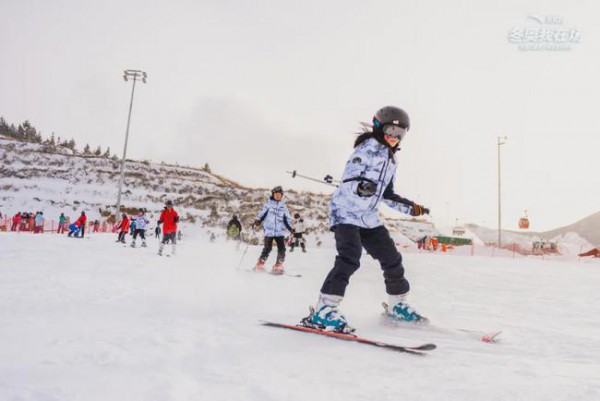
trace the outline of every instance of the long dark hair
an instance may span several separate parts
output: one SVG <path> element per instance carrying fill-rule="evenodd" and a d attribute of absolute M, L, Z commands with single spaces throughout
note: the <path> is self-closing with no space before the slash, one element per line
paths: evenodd
<path fill-rule="evenodd" d="M 373 138 L 383 145 L 389 149 L 389 154 L 390 158 L 394 159 L 394 155 L 399 149 L 399 143 L 392 147 L 385 141 L 383 131 L 381 127 L 364 127 L 362 132 L 356 132 L 357 137 L 354 144 L 354 148 L 371 138 Z"/>

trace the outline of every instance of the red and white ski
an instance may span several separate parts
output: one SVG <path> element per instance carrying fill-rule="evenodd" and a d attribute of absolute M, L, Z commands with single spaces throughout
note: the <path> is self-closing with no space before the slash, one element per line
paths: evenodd
<path fill-rule="evenodd" d="M 435 344 L 428 343 L 417 346 L 403 346 L 365 338 L 357 336 L 353 334 L 349 334 L 327 331 L 300 325 L 292 325 L 260 320 L 261 324 L 266 326 L 283 328 L 307 333 L 311 333 L 341 340 L 356 342 L 388 349 L 396 351 L 418 355 L 425 355 L 425 351 L 430 351 L 436 348 Z"/>

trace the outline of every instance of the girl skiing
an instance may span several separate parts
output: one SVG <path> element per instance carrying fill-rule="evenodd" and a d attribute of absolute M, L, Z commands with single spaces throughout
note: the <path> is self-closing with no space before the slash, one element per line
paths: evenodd
<path fill-rule="evenodd" d="M 402 140 L 410 127 L 409 117 L 405 111 L 396 107 L 388 106 L 378 110 L 374 117 L 372 128 L 358 136 L 354 144 L 354 151 L 347 162 L 340 185 L 333 195 L 330 204 L 330 226 L 335 236 L 336 246 L 338 254 L 333 267 L 323 283 L 315 310 L 304 322 L 320 329 L 349 333 L 355 331 L 348 324 L 346 319 L 338 310 L 351 276 L 359 267 L 363 247 L 375 259 L 379 261 L 382 269 L 389 301 L 388 316 L 396 320 L 408 322 L 425 322 L 426 319 L 409 306 L 406 300 L 410 287 L 404 273 L 402 258 L 387 230 L 380 220 L 378 214 L 378 206 L 382 201 L 393 209 L 416 216 L 430 213 L 428 209 L 398 195 L 394 191 L 393 184 L 397 167 L 395 155 Z"/>
<path fill-rule="evenodd" d="M 294 232 L 290 224 L 291 218 L 288 208 L 282 200 L 283 194 L 283 190 L 281 186 L 277 186 L 272 190 L 270 199 L 263 207 L 252 226 L 254 228 L 262 223 L 264 228 L 264 247 L 255 267 L 254 271 L 264 271 L 264 265 L 267 258 L 272 249 L 272 242 L 275 241 L 278 249 L 277 260 L 272 270 L 272 274 L 284 274 L 283 264 L 285 259 L 285 244 L 284 237 L 285 229 L 292 233 Z"/>

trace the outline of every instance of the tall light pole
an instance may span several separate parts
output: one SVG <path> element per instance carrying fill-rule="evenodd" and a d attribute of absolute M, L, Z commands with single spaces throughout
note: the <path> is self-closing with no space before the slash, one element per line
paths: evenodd
<path fill-rule="evenodd" d="M 124 171 L 126 156 L 129 132 L 132 109 L 135 90 L 136 83 L 139 79 L 144 83 L 146 83 L 147 77 L 147 73 L 140 70 L 125 70 L 124 73 L 123 78 L 127 83 L 128 79 L 133 81 L 130 103 L 127 123 L 125 141 L 122 159 L 120 169 L 120 177 L 119 181 L 117 202 L 116 206 L 115 215 L 115 219 L 118 220 L 120 211 L 121 203 L 122 187 L 124 179 Z"/>
<path fill-rule="evenodd" d="M 501 249 L 502 245 L 501 232 L 501 154 L 500 150 L 502 145 L 506 144 L 507 137 L 506 136 L 502 137 L 498 137 L 498 143 L 497 141 L 498 151 L 498 249 Z"/>

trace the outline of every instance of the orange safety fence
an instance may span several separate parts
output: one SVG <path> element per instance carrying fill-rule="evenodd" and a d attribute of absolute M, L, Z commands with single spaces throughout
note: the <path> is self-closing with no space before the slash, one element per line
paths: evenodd
<path fill-rule="evenodd" d="M 18 222 L 13 220 L 13 218 L 2 218 L 0 221 L 0 232 L 14 232 L 51 233 L 56 233 L 60 234 L 69 232 L 70 219 L 61 225 L 57 220 L 44 220 L 42 227 L 36 227 L 34 218 L 22 219 Z M 105 221 L 88 221 L 86 224 L 86 233 L 113 233 L 117 232 L 117 228 L 116 224 Z"/>

